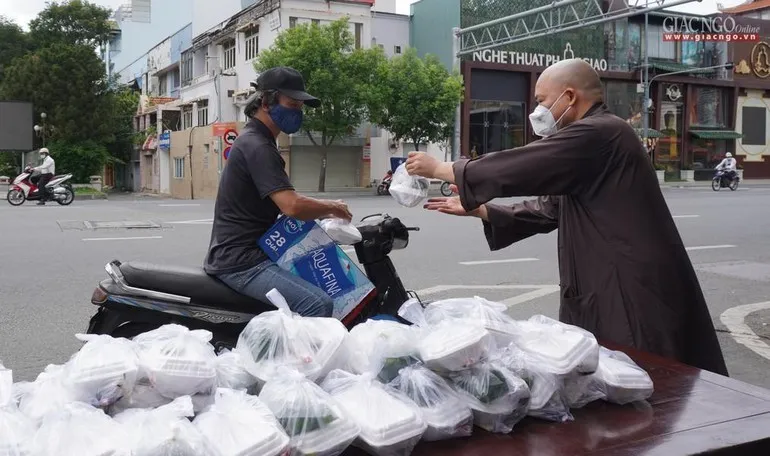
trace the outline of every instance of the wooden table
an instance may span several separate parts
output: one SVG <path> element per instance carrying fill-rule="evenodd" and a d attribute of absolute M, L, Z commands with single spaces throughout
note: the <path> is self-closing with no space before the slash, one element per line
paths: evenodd
<path fill-rule="evenodd" d="M 528 418 L 517 424 L 509 435 L 491 434 L 474 427 L 474 435 L 469 438 L 419 444 L 412 454 L 416 456 L 501 456 L 505 455 L 528 456 L 570 456 L 591 455 L 614 456 L 673 456 L 710 454 L 719 455 L 761 456 L 770 455 L 770 391 L 656 356 L 629 349 L 622 349 L 650 374 L 656 390 L 647 403 L 619 406 L 599 401 L 573 412 L 575 420 L 567 423 L 554 423 Z M 351 448 L 345 455 L 359 455 L 363 453 Z"/>

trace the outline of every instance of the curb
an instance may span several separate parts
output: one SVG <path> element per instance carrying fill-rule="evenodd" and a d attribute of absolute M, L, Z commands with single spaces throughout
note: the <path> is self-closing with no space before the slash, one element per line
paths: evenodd
<path fill-rule="evenodd" d="M 92 194 L 86 194 L 78 195 L 80 194 L 75 194 L 75 199 L 78 200 L 107 200 L 108 198 L 109 197 L 105 194 L 100 195 Z"/>

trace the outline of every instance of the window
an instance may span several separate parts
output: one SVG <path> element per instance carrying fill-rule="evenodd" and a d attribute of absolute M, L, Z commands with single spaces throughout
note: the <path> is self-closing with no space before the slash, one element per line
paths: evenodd
<path fill-rule="evenodd" d="M 174 179 L 184 179 L 185 161 L 185 157 L 174 157 Z"/>
<path fill-rule="evenodd" d="M 606 104 L 612 113 L 629 123 L 635 128 L 641 128 L 643 123 L 642 112 L 642 105 L 643 95 L 636 92 L 636 83 L 613 81 L 607 81 L 604 83 L 605 89 L 605 96 Z M 652 124 L 647 125 L 652 129 Z"/>
<path fill-rule="evenodd" d="M 289 20 L 289 26 L 290 28 L 294 28 L 297 24 L 297 18 L 295 17 L 290 17 Z"/>
<path fill-rule="evenodd" d="M 182 109 L 182 129 L 184 130 L 193 127 L 193 115 L 192 106 L 184 106 Z"/>
<path fill-rule="evenodd" d="M 723 128 L 727 127 L 727 110 L 729 103 L 729 96 L 726 90 L 715 87 L 692 87 L 692 100 L 689 100 L 687 104 L 690 110 L 690 125 L 694 127 Z"/>
<path fill-rule="evenodd" d="M 742 109 L 742 132 L 744 136 L 742 142 L 743 145 L 758 145 L 763 146 L 767 144 L 766 127 L 766 109 L 764 106 L 760 107 L 743 106 Z"/>
<path fill-rule="evenodd" d="M 664 32 L 662 26 L 656 25 L 649 25 L 649 48 L 648 57 L 666 60 L 677 60 L 677 46 L 678 42 L 672 41 L 663 41 Z"/>
<path fill-rule="evenodd" d="M 164 96 L 168 94 L 168 73 L 165 73 L 160 76 L 159 75 L 158 89 L 158 93 L 160 96 Z"/>
<path fill-rule="evenodd" d="M 255 26 L 246 31 L 244 34 L 245 44 L 245 60 L 248 61 L 252 60 L 257 57 L 258 53 L 258 43 L 259 27 Z"/>
<path fill-rule="evenodd" d="M 363 34 L 363 24 L 359 23 L 354 23 L 355 48 L 359 50 L 362 46 Z"/>
<path fill-rule="evenodd" d="M 222 44 L 223 52 L 222 69 L 225 70 L 235 67 L 235 54 L 235 40 L 230 40 Z"/>
<path fill-rule="evenodd" d="M 394 53 L 398 55 L 399 53 L 400 55 L 402 51 L 401 46 L 394 46 Z"/>
<path fill-rule="evenodd" d="M 320 20 L 318 19 L 311 19 L 312 24 L 316 25 L 320 25 Z"/>
<path fill-rule="evenodd" d="M 172 81 L 172 89 L 178 89 L 180 85 L 180 72 L 179 68 L 175 68 L 175 69 L 171 71 Z"/>
<path fill-rule="evenodd" d="M 182 53 L 181 60 L 181 79 L 182 85 L 189 85 L 193 78 L 193 55 L 192 51 L 187 51 Z"/>
<path fill-rule="evenodd" d="M 469 133 L 470 137 L 470 157 L 474 158 L 487 153 L 523 146 L 525 142 L 526 115 L 524 111 L 524 102 L 471 100 Z"/>
<path fill-rule="evenodd" d="M 384 46 L 385 45 L 381 44 L 376 45 L 381 49 L 384 50 Z"/>
<path fill-rule="evenodd" d="M 208 125 L 208 100 L 202 100 L 198 102 L 197 110 L 198 122 L 197 126 L 201 126 Z"/>

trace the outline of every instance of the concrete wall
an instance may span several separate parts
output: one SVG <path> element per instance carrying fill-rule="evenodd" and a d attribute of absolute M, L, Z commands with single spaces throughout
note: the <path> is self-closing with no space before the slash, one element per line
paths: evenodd
<path fill-rule="evenodd" d="M 770 144 L 760 145 L 747 145 L 743 144 L 741 139 L 736 139 L 736 155 L 744 168 L 744 174 L 746 178 L 763 178 L 770 175 Z M 769 114 L 766 117 L 766 131 L 770 133 L 770 100 L 763 97 L 764 91 L 747 89 L 747 96 L 738 98 L 736 117 L 736 131 L 742 132 L 743 120 L 743 107 L 757 107 L 766 109 Z"/>
<path fill-rule="evenodd" d="M 205 32 L 239 12 L 242 8 L 241 0 L 185 0 L 187 5 L 186 8 L 191 11 L 193 27 L 192 33 L 193 37 L 197 37 Z M 192 8 L 188 5 L 192 2 Z"/>
<path fill-rule="evenodd" d="M 391 14 L 372 12 L 372 45 L 376 44 L 382 46 L 386 55 L 390 57 L 397 55 L 395 51 L 397 45 L 400 49 L 400 53 L 403 53 L 409 45 L 410 21 L 409 16 L 404 15 Z"/>
<path fill-rule="evenodd" d="M 419 55 L 424 56 L 429 53 L 437 56 L 448 69 L 452 69 L 454 59 L 452 53 L 453 40 L 452 27 L 460 27 L 460 0 L 421 0 L 411 5 L 410 46 L 416 48 Z"/>

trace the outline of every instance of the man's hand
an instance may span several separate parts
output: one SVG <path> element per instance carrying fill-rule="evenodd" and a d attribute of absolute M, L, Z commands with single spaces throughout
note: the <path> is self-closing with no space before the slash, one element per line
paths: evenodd
<path fill-rule="evenodd" d="M 330 202 L 332 209 L 330 216 L 342 219 L 348 222 L 352 221 L 352 214 L 349 209 L 346 203 L 341 200 L 338 200 Z"/>
<path fill-rule="evenodd" d="M 468 216 L 477 217 L 486 220 L 487 218 L 486 208 L 482 205 L 478 209 L 469 212 L 464 209 L 462 205 L 459 197 L 441 197 L 437 198 L 430 198 L 424 206 L 425 209 L 436 211 L 447 214 L 459 216 Z"/>
<path fill-rule="evenodd" d="M 426 153 L 422 152 L 410 152 L 405 166 L 407 171 L 410 175 L 415 175 L 427 178 L 436 178 L 436 171 L 440 163 L 437 159 Z"/>

